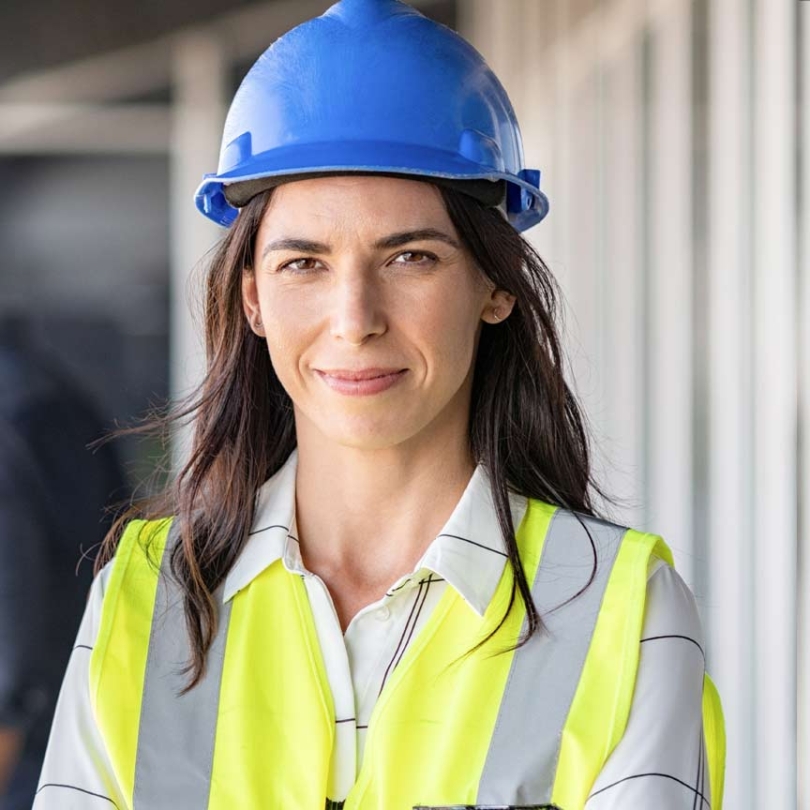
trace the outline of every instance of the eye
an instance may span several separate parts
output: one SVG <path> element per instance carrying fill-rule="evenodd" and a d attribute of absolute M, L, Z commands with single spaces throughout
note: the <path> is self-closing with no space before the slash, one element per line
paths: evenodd
<path fill-rule="evenodd" d="M 407 251 L 399 254 L 392 263 L 404 264 L 416 266 L 428 266 L 436 262 L 437 258 L 434 254 L 423 251 Z"/>
<path fill-rule="evenodd" d="M 313 271 L 318 261 L 317 259 L 310 257 L 302 257 L 283 263 L 278 269 L 279 272 L 286 271 L 296 274 L 304 274 Z"/>

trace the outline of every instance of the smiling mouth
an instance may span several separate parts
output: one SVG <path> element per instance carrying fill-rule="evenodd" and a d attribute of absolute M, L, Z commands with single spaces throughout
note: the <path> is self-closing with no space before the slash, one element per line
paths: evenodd
<path fill-rule="evenodd" d="M 351 381 L 359 381 L 379 378 L 393 375 L 401 373 L 408 369 L 387 368 L 370 368 L 356 371 L 339 369 L 329 370 L 317 370 L 319 374 L 339 379 Z"/>
<path fill-rule="evenodd" d="M 348 372 L 344 371 L 329 373 L 317 370 L 318 376 L 333 390 L 339 393 L 352 396 L 370 395 L 380 393 L 390 388 L 398 383 L 406 373 L 408 369 L 394 370 L 379 370 L 375 369 L 362 372 Z"/>

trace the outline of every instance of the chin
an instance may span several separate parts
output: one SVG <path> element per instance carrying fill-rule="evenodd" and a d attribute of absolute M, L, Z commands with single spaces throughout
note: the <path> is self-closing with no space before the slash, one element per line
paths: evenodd
<path fill-rule="evenodd" d="M 323 426 L 321 431 L 326 438 L 336 444 L 362 450 L 381 450 L 401 444 L 407 441 L 417 434 L 423 426 L 412 426 L 407 424 L 401 419 L 394 419 L 378 420 L 357 418 L 348 420 L 340 424 L 333 423 Z"/>

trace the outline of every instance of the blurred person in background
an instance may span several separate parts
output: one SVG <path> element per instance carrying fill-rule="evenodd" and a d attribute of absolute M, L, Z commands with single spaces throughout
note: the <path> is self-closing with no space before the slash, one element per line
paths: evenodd
<path fill-rule="evenodd" d="M 124 498 L 123 477 L 114 452 L 108 445 L 93 453 L 85 445 L 101 436 L 104 427 L 91 401 L 58 363 L 37 345 L 22 314 L 0 313 L 0 810 L 28 810 L 32 804 L 61 679 L 86 602 L 93 571 L 89 561 L 79 564 L 82 556 L 101 541 L 112 522 L 104 512 L 111 498 Z"/>
<path fill-rule="evenodd" d="M 342 0 L 320 17 L 293 29 L 267 50 L 245 77 L 227 116 L 218 174 L 207 176 L 196 196 L 201 213 L 229 229 L 211 260 L 206 289 L 207 376 L 192 401 L 156 424 L 158 430 L 194 416 L 192 455 L 165 493 L 122 514 L 106 540 L 77 642 L 89 655 L 74 653 L 68 664 L 34 810 L 234 810 L 409 810 L 414 807 L 556 807 L 575 810 L 682 810 L 721 805 L 724 749 L 719 697 L 705 671 L 702 631 L 693 595 L 673 568 L 671 552 L 661 538 L 612 523 L 599 515 L 584 414 L 565 380 L 555 280 L 523 234 L 549 210 L 538 171 L 524 168 L 518 123 L 503 87 L 478 53 L 460 37 L 397 0 Z"/>

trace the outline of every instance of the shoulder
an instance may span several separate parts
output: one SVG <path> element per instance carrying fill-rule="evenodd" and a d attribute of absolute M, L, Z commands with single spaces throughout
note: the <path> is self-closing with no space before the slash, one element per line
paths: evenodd
<path fill-rule="evenodd" d="M 657 647 L 667 645 L 685 645 L 692 648 L 704 660 L 704 634 L 695 595 L 674 567 L 660 558 L 653 556 L 649 562 L 642 642 Z"/>
<path fill-rule="evenodd" d="M 550 512 L 548 505 L 538 503 L 536 508 L 546 515 L 550 526 L 554 522 L 565 536 L 558 538 L 558 544 L 571 549 L 577 542 L 585 550 L 594 550 L 610 571 L 608 591 L 605 598 L 617 609 L 620 604 L 633 615 L 628 620 L 643 626 L 643 635 L 650 643 L 671 644 L 691 644 L 703 655 L 704 643 L 701 622 L 694 594 L 675 568 L 672 552 L 660 535 L 635 529 L 604 519 L 559 509 Z"/>
<path fill-rule="evenodd" d="M 551 551 L 549 539 L 553 537 L 557 546 L 570 550 L 577 544 L 603 561 L 629 586 L 633 581 L 636 586 L 621 588 L 627 597 L 631 590 L 645 600 L 647 610 L 654 612 L 670 610 L 689 615 L 692 625 L 698 618 L 694 595 L 675 569 L 672 551 L 660 535 L 635 529 L 608 519 L 573 511 L 532 498 L 528 498 L 516 503 L 520 509 L 513 505 L 513 513 L 523 518 L 530 535 L 544 546 L 544 554 Z M 643 581 L 647 580 L 645 596 Z"/>
<path fill-rule="evenodd" d="M 692 644 L 703 658 L 704 652 L 703 632 L 695 595 L 676 569 L 671 550 L 660 535 L 627 528 L 622 543 L 628 546 L 628 557 L 635 557 L 637 566 L 645 565 L 646 587 L 644 591 L 644 607 L 642 641 L 659 646 L 670 644 Z"/>
<path fill-rule="evenodd" d="M 529 498 L 526 510 L 527 521 L 534 529 L 535 536 L 542 535 L 547 542 L 551 537 L 566 546 L 584 542 L 601 561 L 615 565 L 614 561 L 620 563 L 619 568 L 647 571 L 650 577 L 661 564 L 674 565 L 671 550 L 660 535 L 635 529 L 601 516 L 584 513 L 553 505 L 537 499 Z"/>
<path fill-rule="evenodd" d="M 132 596 L 138 596 L 155 589 L 165 546 L 172 523 L 172 517 L 153 520 L 134 519 L 126 524 L 118 542 L 114 555 L 95 578 L 91 590 L 90 600 L 97 600 L 98 608 L 95 614 L 100 624 L 109 623 L 116 606 L 123 600 L 129 602 Z"/>
<path fill-rule="evenodd" d="M 173 516 L 151 520 L 139 519 L 130 520 L 125 526 L 118 541 L 114 556 L 110 562 L 111 568 L 106 591 L 117 593 L 121 588 L 141 587 L 146 580 L 156 580 L 160 570 L 163 553 L 169 541 L 169 534 L 174 522 Z"/>
<path fill-rule="evenodd" d="M 130 520 L 125 526 L 119 538 L 112 564 L 111 582 L 114 586 L 118 579 L 126 577 L 126 572 L 133 568 L 140 569 L 145 565 L 157 573 L 164 550 L 168 542 L 169 533 L 175 519 L 170 516 L 151 520 L 141 519 Z"/>
<path fill-rule="evenodd" d="M 157 520 L 131 520 L 126 524 L 113 557 L 96 578 L 92 598 L 97 600 L 92 629 L 95 640 L 90 659 L 90 677 L 92 694 L 97 695 L 109 648 L 129 643 L 133 640 L 148 638 L 160 574 L 161 561 L 172 519 L 166 518 Z"/>
<path fill-rule="evenodd" d="M 161 547 L 165 544 L 168 534 L 174 520 L 173 515 L 161 518 L 148 520 L 144 519 L 133 519 L 126 524 L 120 538 L 116 554 L 128 552 L 137 548 L 146 549 L 155 544 Z"/>

